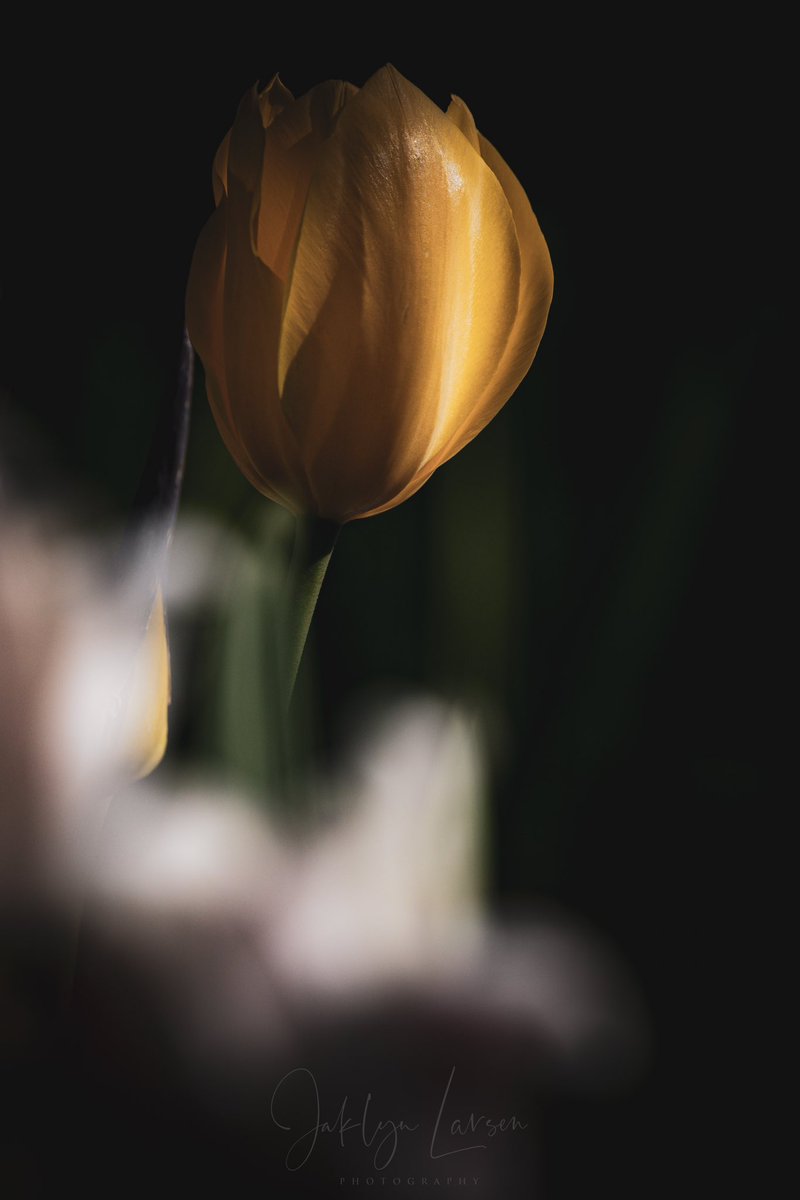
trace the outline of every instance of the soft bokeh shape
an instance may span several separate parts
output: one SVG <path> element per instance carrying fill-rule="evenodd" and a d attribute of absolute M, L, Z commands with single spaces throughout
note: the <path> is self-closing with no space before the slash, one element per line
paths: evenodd
<path fill-rule="evenodd" d="M 109 579 L 103 550 L 49 530 L 42 521 L 29 516 L 6 516 L 0 524 L 0 660 L 4 664 L 0 686 L 0 770 L 4 791 L 0 811 L 0 859 L 5 880 L 11 887 L 30 884 L 41 872 L 60 871 L 79 842 L 89 839 L 110 793 L 155 769 L 165 750 L 170 693 L 170 670 L 162 592 L 151 595 L 149 574 L 139 572 L 135 561 L 123 577 Z"/>

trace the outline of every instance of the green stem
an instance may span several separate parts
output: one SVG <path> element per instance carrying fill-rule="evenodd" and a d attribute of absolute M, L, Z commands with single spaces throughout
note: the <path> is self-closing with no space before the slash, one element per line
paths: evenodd
<path fill-rule="evenodd" d="M 285 652 L 284 694 L 286 707 L 290 704 L 310 625 L 340 526 L 332 521 L 316 517 L 298 517 L 294 548 L 289 572 L 284 620 Z"/>

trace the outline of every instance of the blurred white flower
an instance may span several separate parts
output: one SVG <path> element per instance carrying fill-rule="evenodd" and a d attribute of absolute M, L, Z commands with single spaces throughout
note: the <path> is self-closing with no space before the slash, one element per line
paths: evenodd
<path fill-rule="evenodd" d="M 430 699 L 405 704 L 370 721 L 371 728 L 355 749 L 333 802 L 343 816 L 299 854 L 273 950 L 284 971 L 305 986 L 336 992 L 390 982 L 400 983 L 448 970 L 471 949 L 479 933 L 481 917 L 481 831 L 484 795 L 483 758 L 477 722 Z"/>
<path fill-rule="evenodd" d="M 500 926 L 485 913 L 482 895 L 483 756 L 477 723 L 462 712 L 426 698 L 401 704 L 374 719 L 339 779 L 328 788 L 327 821 L 297 838 L 236 797 L 205 794 L 159 795 L 152 785 L 140 785 L 115 797 L 100 843 L 87 864 L 88 916 L 121 944 L 135 945 L 137 957 L 168 1000 L 176 1032 L 190 1056 L 286 1047 L 309 1025 L 387 1003 L 448 1012 L 490 1028 L 506 1025 L 547 1044 L 568 1070 L 596 1065 L 597 1047 L 607 1048 L 606 1062 L 626 1070 L 635 1055 L 640 1032 L 638 1015 L 612 957 L 563 922 L 541 917 L 513 927 Z"/>
<path fill-rule="evenodd" d="M 99 554 L 61 536 L 53 536 L 31 520 L 5 519 L 0 529 L 0 751 L 3 800 L 0 810 L 0 853 L 6 885 L 13 888 L 60 870 L 76 851 L 72 844 L 94 836 L 105 798 L 120 785 L 153 768 L 164 749 L 169 682 L 165 631 L 160 596 L 154 605 L 134 567 L 121 586 L 103 574 Z"/>
<path fill-rule="evenodd" d="M 0 770 L 0 868 L 8 893 L 0 893 L 1 932 L 17 966 L 0 986 L 0 1006 L 32 1024 L 25 998 L 29 954 L 61 963 L 65 946 L 52 953 L 51 933 L 67 925 L 73 950 L 66 1027 L 79 1063 L 60 1078 L 77 1096 L 75 1110 L 51 1125 L 49 1134 L 75 1139 L 94 1127 L 98 1177 L 108 1186 L 102 1163 L 126 1160 L 150 1137 L 142 1168 L 168 1149 L 180 1173 L 186 1166 L 181 1142 L 172 1138 L 177 1116 L 210 1132 L 192 1169 L 202 1177 L 206 1154 L 229 1171 L 264 1170 L 265 1190 L 287 1195 L 286 1124 L 309 1120 L 304 1097 L 282 1094 L 281 1120 L 269 1123 L 269 1096 L 280 1080 L 310 1060 L 328 1098 L 381 1092 L 385 1112 L 409 1112 L 431 1124 L 442 1089 L 454 1113 L 507 1113 L 514 1098 L 557 1081 L 599 1082 L 631 1072 L 640 1053 L 643 1026 L 633 990 L 611 954 L 563 922 L 535 912 L 511 927 L 485 911 L 485 758 L 479 724 L 470 714 L 427 698 L 372 711 L 341 774 L 317 788 L 316 818 L 298 832 L 234 794 L 220 794 L 206 784 L 169 793 L 152 780 L 136 782 L 151 696 L 164 694 L 163 626 L 151 624 L 156 646 L 145 635 L 142 613 L 151 572 L 129 572 L 123 585 L 111 586 L 87 548 L 48 539 L 29 525 L 7 523 L 0 530 Z M 527 1195 L 536 1137 L 527 1134 L 481 1160 L 487 1184 L 497 1196 Z M 331 1142 L 291 1194 L 327 1194 L 341 1167 Z M 192 593 L 192 554 L 208 559 L 209 530 L 196 529 L 182 561 L 184 603 L 206 595 L 202 578 Z M 44 928 L 30 936 L 21 899 L 44 900 Z M 408 1149 L 410 1170 L 429 1170 L 427 1142 Z M 58 1044 L 61 1019 L 44 1029 L 43 1046 Z M 58 1078 L 64 1063 L 47 1049 L 43 1057 Z"/>

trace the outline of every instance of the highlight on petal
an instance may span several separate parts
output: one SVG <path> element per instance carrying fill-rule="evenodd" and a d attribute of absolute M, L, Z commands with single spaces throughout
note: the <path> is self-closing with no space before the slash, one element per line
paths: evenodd
<path fill-rule="evenodd" d="M 494 173 L 444 113 L 390 66 L 379 71 L 348 103 L 322 153 L 310 187 L 286 299 L 279 355 L 279 382 L 286 415 L 294 431 L 322 513 L 344 521 L 391 501 L 469 418 L 476 397 L 488 389 L 517 317 L 520 282 L 520 251 L 509 202 Z"/>
<path fill-rule="evenodd" d="M 490 385 L 477 399 L 473 410 L 436 457 L 435 466 L 441 465 L 471 441 L 495 415 L 513 393 L 529 370 L 543 334 L 553 294 L 553 270 L 547 246 L 526 194 L 516 177 L 488 140 L 478 133 L 468 107 L 454 96 L 447 114 L 472 143 L 477 139 L 482 157 L 501 184 L 512 212 L 521 254 L 521 274 L 518 313 L 509 340 Z"/>
<path fill-rule="evenodd" d="M 480 141 L 473 117 L 467 105 L 458 97 L 453 95 L 446 114 L 450 119 L 461 131 L 476 151 L 480 154 Z"/>

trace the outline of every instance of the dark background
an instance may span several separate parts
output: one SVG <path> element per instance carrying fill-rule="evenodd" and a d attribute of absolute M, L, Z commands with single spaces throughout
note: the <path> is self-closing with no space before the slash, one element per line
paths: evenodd
<path fill-rule="evenodd" d="M 211 210 L 210 162 L 244 89 L 278 69 L 295 94 L 332 75 L 361 83 L 387 59 L 443 106 L 456 91 L 526 186 L 550 247 L 557 281 L 551 318 L 532 373 L 494 424 L 404 507 L 344 530 L 323 595 L 315 634 L 319 754 L 334 752 L 350 702 L 377 686 L 422 687 L 470 697 L 491 714 L 495 733 L 492 882 L 500 906 L 543 897 L 596 929 L 621 953 L 641 987 L 654 1030 L 652 1065 L 637 1086 L 607 1101 L 574 1102 L 567 1122 L 554 1119 L 547 1159 L 553 1197 L 721 1195 L 726 1170 L 741 1172 L 752 1098 L 739 1089 L 744 1063 L 759 1054 L 759 1027 L 746 999 L 751 978 L 766 971 L 754 873 L 771 855 L 774 739 L 770 671 L 784 655 L 774 607 L 775 522 L 781 510 L 778 417 L 787 392 L 789 307 L 786 103 L 780 29 L 621 24 L 532 18 L 535 35 L 522 35 L 509 14 L 487 9 L 480 29 L 451 13 L 452 41 L 431 42 L 425 26 L 401 19 L 391 35 L 347 19 L 243 22 L 226 6 L 219 26 L 188 26 L 173 34 L 124 14 L 82 26 L 75 17 L 7 37 L 2 81 L 3 218 L 0 233 L 0 384 L 20 442 L 37 447 L 30 475 L 79 481 L 99 516 L 122 515 L 133 494 L 159 406 L 172 391 L 187 269 L 196 235 Z M 186 478 L 186 506 L 229 517 L 247 502 L 247 490 L 225 458 L 199 388 Z"/>

